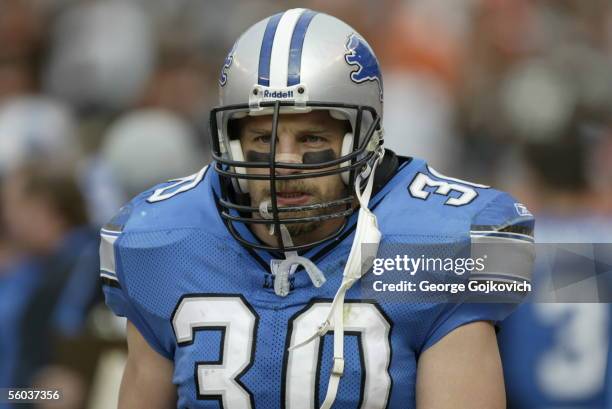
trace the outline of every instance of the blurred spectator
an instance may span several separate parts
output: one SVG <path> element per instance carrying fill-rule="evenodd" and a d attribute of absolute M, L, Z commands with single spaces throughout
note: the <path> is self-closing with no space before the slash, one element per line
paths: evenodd
<path fill-rule="evenodd" d="M 0 102 L 7 98 L 35 91 L 38 86 L 38 74 L 42 60 L 43 54 L 45 22 L 42 16 L 32 2 L 20 0 L 3 0 L 0 4 Z"/>
<path fill-rule="evenodd" d="M 206 164 L 207 159 L 197 144 L 194 132 L 189 123 L 169 112 L 151 109 L 147 110 L 136 111 L 117 120 L 109 129 L 104 139 L 104 144 L 101 150 L 101 156 L 108 163 L 120 185 L 128 196 L 133 196 L 157 184 L 172 178 L 182 177 L 194 173 Z"/>
<path fill-rule="evenodd" d="M 58 18 L 53 29 L 49 61 L 44 80 L 46 89 L 49 93 L 67 100 L 81 111 L 108 111 L 113 112 L 130 107 L 139 98 L 152 71 L 155 57 L 155 48 L 151 23 L 142 8 L 131 2 L 112 0 L 104 1 L 82 2 L 67 10 Z"/>
<path fill-rule="evenodd" d="M 33 69 L 26 62 L 16 59 L 0 59 L 0 101 L 4 100 L 11 97 L 30 92 L 35 88 L 35 77 L 31 70 Z"/>
<path fill-rule="evenodd" d="M 18 363 L 13 376 L 13 384 L 25 386 L 30 385 L 39 370 L 50 363 L 69 359 L 57 356 L 58 346 L 57 340 L 63 337 L 75 337 L 83 328 L 87 311 L 99 297 L 97 289 L 97 233 L 88 227 L 87 212 L 85 202 L 70 168 L 40 163 L 22 165 L 7 176 L 2 191 L 2 202 L 3 220 L 10 239 L 24 256 L 39 263 L 40 270 L 36 277 L 35 289 L 28 294 L 20 322 L 10 331 L 20 344 L 20 355 L 15 358 Z M 15 293 L 9 296 L 23 298 L 24 294 Z M 72 356 L 72 360 L 84 359 Z"/>
<path fill-rule="evenodd" d="M 597 139 L 594 141 L 589 141 L 589 148 L 586 154 L 586 177 L 593 189 L 602 201 L 592 204 L 605 210 L 609 213 L 612 213 L 612 122 L 607 126 L 602 129 L 595 127 L 592 131 L 602 131 L 590 136 Z"/>
<path fill-rule="evenodd" d="M 39 265 L 33 260 L 24 260 L 8 234 L 2 218 L 0 218 L 0 320 L 3 324 L 4 331 L 0 331 L 0 384 L 4 387 L 17 386 L 17 380 L 15 376 L 20 365 L 20 357 L 27 353 L 24 349 L 20 337 L 16 335 L 16 330 L 25 319 L 24 315 L 28 301 L 37 287 L 39 273 Z M 0 214 L 2 207 L 2 201 L 0 201 Z M 0 177 L 0 189 L 3 183 Z"/>
<path fill-rule="evenodd" d="M 209 84 L 217 79 L 219 70 L 211 70 L 211 66 L 206 64 L 203 58 L 197 54 L 195 49 L 170 48 L 161 53 L 157 68 L 148 84 L 143 96 L 142 105 L 172 111 L 192 120 L 196 120 L 207 115 L 206 108 L 216 102 L 216 94 L 207 92 L 209 88 Z"/>
<path fill-rule="evenodd" d="M 0 55 L 4 58 L 28 58 L 34 55 L 41 43 L 42 39 L 44 20 L 32 1 L 14 0 L 3 0 L 0 4 Z"/>
<path fill-rule="evenodd" d="M 77 126 L 70 107 L 57 100 L 42 96 L 29 95 L 11 99 L 0 105 L 0 174 L 7 173 L 20 164 L 35 157 L 47 157 L 59 162 L 76 160 L 81 153 L 80 143 L 77 137 Z"/>
<path fill-rule="evenodd" d="M 48 366 L 39 372 L 33 382 L 33 387 L 40 390 L 62 390 L 62 397 L 60 401 L 44 401 L 37 403 L 36 409 L 79 409 L 84 407 L 87 400 L 87 385 L 85 385 L 83 377 L 73 371 L 61 366 Z"/>
<path fill-rule="evenodd" d="M 385 114 L 383 122 L 385 133 L 385 146 L 401 155 L 427 158 L 428 163 L 443 172 L 449 172 L 456 169 L 460 166 L 459 159 L 461 146 L 453 127 L 453 109 L 451 97 L 440 81 L 430 75 L 413 73 L 405 73 L 398 71 L 384 77 L 387 90 L 385 97 Z"/>
<path fill-rule="evenodd" d="M 606 368 L 612 337 L 612 306 L 604 302 L 609 300 L 612 287 L 610 283 L 609 259 L 612 240 L 612 209 L 608 190 L 598 190 L 597 178 L 589 179 L 589 168 L 603 169 L 612 156 L 598 158 L 593 152 L 605 152 L 609 142 L 609 128 L 604 124 L 586 120 L 583 112 L 573 110 L 569 115 L 549 115 L 555 110 L 548 110 L 536 120 L 538 113 L 527 111 L 536 107 L 523 100 L 524 115 L 532 115 L 534 126 L 531 131 L 519 135 L 532 135 L 524 143 L 524 157 L 527 170 L 526 179 L 519 180 L 515 190 L 520 191 L 520 198 L 528 200 L 537 217 L 535 236 L 538 247 L 534 279 L 540 290 L 550 283 L 553 298 L 541 303 L 530 302 L 523 305 L 503 323 L 499 335 L 501 355 L 503 359 L 509 409 L 547 409 L 553 407 L 572 407 L 588 409 L 602 409 L 611 386 L 606 376 Z M 540 85 L 553 77 L 548 75 L 541 78 Z M 540 128 L 534 124 L 549 124 Z M 541 243 L 559 243 L 557 246 Z"/>
<path fill-rule="evenodd" d="M 106 165 L 97 159 L 95 154 L 90 157 L 84 155 L 83 143 L 77 120 L 70 106 L 56 99 L 41 95 L 26 95 L 10 99 L 0 105 L 0 175 L 5 174 L 23 163 L 43 158 L 50 163 L 76 162 L 79 164 L 79 182 L 86 197 L 89 215 L 94 224 L 101 225 L 114 215 L 121 204 L 126 200 L 120 193 Z"/>

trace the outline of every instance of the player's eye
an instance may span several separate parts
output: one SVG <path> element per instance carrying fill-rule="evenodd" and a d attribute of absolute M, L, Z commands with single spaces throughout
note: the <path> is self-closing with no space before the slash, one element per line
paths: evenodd
<path fill-rule="evenodd" d="M 327 142 L 327 138 L 317 135 L 303 135 L 301 139 L 302 142 L 311 145 L 319 145 Z"/>
<path fill-rule="evenodd" d="M 257 143 L 269 144 L 271 139 L 271 135 L 269 134 L 261 134 L 263 135 L 259 135 L 254 138 L 253 141 Z"/>

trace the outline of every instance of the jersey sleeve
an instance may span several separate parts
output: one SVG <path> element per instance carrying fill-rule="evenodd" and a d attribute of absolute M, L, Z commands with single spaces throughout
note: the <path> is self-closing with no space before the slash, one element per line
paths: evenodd
<path fill-rule="evenodd" d="M 100 276 L 107 306 L 118 316 L 127 318 L 136 328 L 154 350 L 167 359 L 172 360 L 173 353 L 173 342 L 166 334 L 165 323 L 149 311 L 129 295 L 127 278 L 128 274 L 138 274 L 138 272 L 122 271 L 120 260 L 122 251 L 121 244 L 122 235 L 121 226 L 111 222 L 101 229 L 100 254 Z"/>
<path fill-rule="evenodd" d="M 470 280 L 487 280 L 499 282 L 526 281 L 531 283 L 532 270 L 535 257 L 534 238 L 533 232 L 535 221 L 533 216 L 525 206 L 506 193 L 501 193 L 473 218 L 470 233 L 472 258 L 485 257 L 484 268 L 479 271 L 473 271 L 470 276 Z"/>
<path fill-rule="evenodd" d="M 506 193 L 500 193 L 473 217 L 470 231 L 471 251 L 471 259 L 484 258 L 483 268 L 472 271 L 468 279 L 470 282 L 495 283 L 530 283 L 535 254 L 533 235 L 534 217 L 525 206 Z M 460 302 L 446 304 L 434 322 L 429 333 L 426 337 L 422 349 L 424 351 L 456 328 L 477 321 L 487 321 L 496 324 L 508 317 L 526 295 L 525 291 L 509 291 L 497 292 L 493 295 L 468 292 Z"/>

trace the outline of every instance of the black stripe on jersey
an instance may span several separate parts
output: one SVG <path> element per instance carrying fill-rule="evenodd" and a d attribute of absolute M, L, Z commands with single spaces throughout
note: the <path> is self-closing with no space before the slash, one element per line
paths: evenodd
<path fill-rule="evenodd" d="M 102 229 L 103 231 L 107 231 L 111 233 L 117 233 L 117 234 L 121 233 L 123 229 L 123 225 L 115 224 L 111 221 L 103 226 Z"/>
<path fill-rule="evenodd" d="M 493 232 L 491 231 L 502 233 L 515 233 L 533 236 L 534 227 L 532 222 L 530 225 L 524 224 L 514 224 L 503 227 L 491 225 L 471 225 L 471 231 L 474 232 L 482 231 L 485 232 Z"/>
<path fill-rule="evenodd" d="M 119 281 L 111 279 L 107 277 L 101 276 L 100 278 L 102 282 L 103 285 L 107 285 L 107 286 L 121 289 L 122 288 L 120 283 L 119 282 Z"/>

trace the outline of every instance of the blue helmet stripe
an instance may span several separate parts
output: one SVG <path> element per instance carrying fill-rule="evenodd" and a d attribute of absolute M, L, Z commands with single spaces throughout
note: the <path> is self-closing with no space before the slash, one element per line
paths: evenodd
<path fill-rule="evenodd" d="M 259 58 L 258 75 L 258 84 L 264 86 L 269 86 L 270 78 L 270 66 L 272 49 L 277 28 L 281 18 L 284 13 L 279 13 L 269 18 L 263 37 Z"/>
<path fill-rule="evenodd" d="M 310 22 L 317 13 L 311 10 L 305 10 L 300 16 L 297 22 L 292 35 L 290 46 L 288 64 L 288 69 L 287 86 L 293 86 L 299 84 L 301 80 L 300 76 L 302 52 L 304 39 Z"/>

